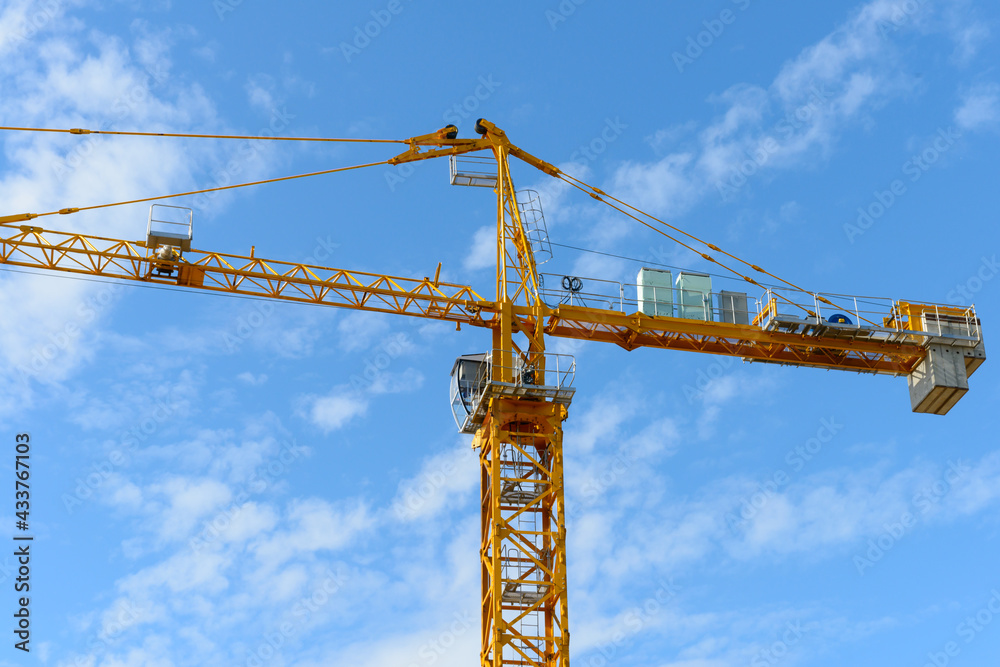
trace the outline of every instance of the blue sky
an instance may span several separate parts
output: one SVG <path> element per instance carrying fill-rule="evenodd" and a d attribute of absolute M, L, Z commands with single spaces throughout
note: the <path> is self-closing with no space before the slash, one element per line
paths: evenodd
<path fill-rule="evenodd" d="M 500 4 L 398 1 L 321 3 L 5 1 L 0 9 L 0 124 L 35 127 L 399 139 L 457 122 L 466 137 L 483 115 L 531 153 L 811 290 L 971 305 L 974 301 L 989 336 L 999 306 L 996 159 L 1000 114 L 996 5 L 980 0 L 662 3 L 581 1 Z M 469 437 L 457 435 L 447 404 L 448 372 L 455 356 L 487 349 L 489 334 L 420 320 L 0 271 L 0 419 L 13 456 L 12 433 L 33 434 L 33 637 L 30 657 L 4 644 L 1 663 L 93 667 L 212 665 L 468 666 L 478 656 L 478 475 Z M 991 361 L 972 378 L 970 392 L 946 418 L 911 414 L 904 379 L 756 365 L 693 354 L 552 341 L 552 349 L 577 356 L 577 392 L 565 430 L 573 662 L 589 666 L 992 665 L 1000 651 L 999 520 L 1000 454 L 992 415 L 1000 396 Z M 445 162 L 427 162 L 410 169 L 377 168 L 173 202 L 195 208 L 195 247 L 407 276 L 434 275 L 491 293 L 493 198 L 485 189 L 449 187 Z M 0 157 L 0 215 L 96 204 L 387 159 L 393 147 L 3 133 Z M 713 268 L 658 236 L 515 164 L 516 183 L 540 190 L 553 242 L 637 259 L 633 261 L 557 247 L 549 272 L 632 283 L 638 268 L 653 261 L 700 271 Z M 141 205 L 73 215 L 45 225 L 134 240 L 143 236 L 147 209 Z M 13 611 L 12 558 L 0 559 L 0 608 Z"/>

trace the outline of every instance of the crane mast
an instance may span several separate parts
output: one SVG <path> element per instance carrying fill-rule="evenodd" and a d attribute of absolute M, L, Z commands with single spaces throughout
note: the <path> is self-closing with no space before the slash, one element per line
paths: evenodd
<path fill-rule="evenodd" d="M 482 514 L 480 555 L 482 562 L 482 667 L 500 667 L 504 665 L 533 665 L 563 667 L 569 664 L 569 631 L 568 627 L 562 426 L 572 394 L 552 397 L 545 390 L 546 363 L 539 280 L 534 256 L 520 212 L 510 171 L 508 146 L 499 140 L 495 129 L 481 120 L 476 130 L 492 138 L 497 165 L 497 301 L 500 306 L 500 327 L 493 332 L 492 382 L 486 386 L 487 416 L 473 439 L 480 457 Z M 512 306 L 520 300 L 535 313 L 531 321 L 517 320 Z M 517 346 L 514 336 L 519 332 L 527 340 L 523 350 Z M 522 387 L 517 396 L 504 395 L 510 385 Z"/>
<path fill-rule="evenodd" d="M 492 330 L 492 348 L 486 353 L 459 357 L 452 372 L 452 403 L 461 432 L 471 434 L 479 456 L 481 483 L 481 666 L 567 667 L 569 662 L 563 427 L 574 392 L 575 363 L 571 357 L 546 353 L 545 336 L 613 343 L 629 351 L 644 347 L 732 356 L 754 361 L 907 377 L 913 411 L 946 414 L 968 389 L 967 378 L 986 360 L 981 328 L 975 308 L 888 300 L 879 316 L 863 313 L 854 299 L 856 323 L 835 310 L 844 306 L 829 295 L 802 293 L 798 302 L 769 287 L 753 312 L 722 308 L 715 318 L 709 305 L 702 315 L 689 316 L 690 304 L 662 312 L 639 297 L 635 300 L 609 298 L 598 307 L 564 300 L 555 306 L 546 302 L 546 292 L 510 170 L 512 156 L 556 178 L 565 177 L 560 170 L 513 145 L 496 125 L 480 118 L 477 139 L 460 139 L 454 126 L 404 141 L 409 149 L 386 162 L 391 165 L 488 150 L 496 164 L 496 176 L 467 179 L 495 190 L 497 201 L 495 298 L 487 299 L 467 285 L 440 282 L 440 264 L 434 277 L 408 278 L 260 258 L 192 249 L 191 219 L 156 229 L 152 212 L 144 242 L 49 230 L 29 222 L 42 215 L 71 214 L 81 209 L 0 216 L 0 264 L 87 276 L 433 319 Z M 594 187 L 587 194 L 604 203 L 614 199 Z M 805 312 L 791 316 L 788 304 Z"/>

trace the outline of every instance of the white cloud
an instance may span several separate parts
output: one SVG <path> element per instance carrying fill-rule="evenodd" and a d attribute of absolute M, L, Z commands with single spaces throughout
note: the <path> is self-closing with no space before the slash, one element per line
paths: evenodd
<path fill-rule="evenodd" d="M 406 393 L 415 391 L 421 388 L 424 382 L 424 375 L 414 368 L 410 368 L 403 372 L 396 374 L 392 374 L 385 372 L 379 374 L 375 379 L 369 388 L 369 392 L 374 395 L 385 394 Z"/>
<path fill-rule="evenodd" d="M 248 371 L 246 371 L 237 375 L 237 379 L 251 386 L 260 386 L 266 383 L 268 379 L 267 374 L 262 374 L 256 375 Z"/>
<path fill-rule="evenodd" d="M 281 602 L 289 600 L 301 590 L 308 583 L 309 576 L 305 567 L 296 565 L 288 568 L 271 578 L 267 592 L 268 598 L 277 602 Z"/>
<path fill-rule="evenodd" d="M 349 352 L 366 349 L 387 339 L 390 328 L 390 317 L 384 314 L 358 311 L 348 313 L 341 318 L 337 326 L 338 331 L 341 335 L 340 340 L 340 345 L 344 350 Z"/>
<path fill-rule="evenodd" d="M 494 267 L 496 263 L 496 226 L 484 226 L 477 230 L 474 235 L 472 245 L 464 260 L 463 265 L 466 270 L 473 271 Z"/>
<path fill-rule="evenodd" d="M 677 125 L 656 131 L 651 137 L 647 138 L 647 142 L 656 150 L 669 150 L 675 147 L 674 145 L 686 139 L 697 130 L 697 124 L 693 120 L 686 123 Z"/>
<path fill-rule="evenodd" d="M 698 195 L 699 183 L 693 182 L 689 170 L 694 156 L 687 153 L 669 155 L 653 164 L 627 163 L 619 168 L 614 177 L 614 191 L 624 193 L 622 198 L 640 208 L 664 215 L 675 215 L 685 210 Z M 710 172 L 723 172 L 722 167 L 711 166 L 716 163 L 718 147 L 711 148 L 706 146 L 703 155 L 704 164 Z M 730 164 L 731 156 L 727 155 L 724 164 Z"/>
<path fill-rule="evenodd" d="M 156 602 L 156 592 L 166 592 L 177 593 L 198 590 L 208 593 L 217 593 L 227 588 L 230 582 L 226 574 L 233 562 L 231 556 L 218 552 L 199 552 L 187 549 L 177 552 L 163 561 L 125 577 L 118 586 L 123 592 L 147 603 Z"/>
<path fill-rule="evenodd" d="M 955 112 L 955 122 L 964 130 L 969 131 L 978 129 L 984 126 L 995 125 L 1000 118 L 1000 87 L 996 84 L 983 84 L 975 87 L 965 93 L 962 97 L 962 102 Z"/>
<path fill-rule="evenodd" d="M 272 507 L 254 502 L 248 502 L 225 514 L 226 521 L 222 522 L 223 527 L 219 532 L 219 539 L 228 542 L 243 543 L 275 528 L 280 518 L 277 513 Z"/>
<path fill-rule="evenodd" d="M 115 505 L 135 511 L 141 508 L 143 504 L 143 497 L 142 490 L 132 482 L 126 482 L 115 489 L 112 495 L 112 501 Z"/>
<path fill-rule="evenodd" d="M 774 375 L 766 374 L 741 372 L 712 377 L 709 374 L 730 366 L 735 360 L 731 358 L 715 360 L 705 375 L 701 376 L 697 383 L 697 387 L 685 389 L 685 393 L 692 397 L 696 397 L 704 407 L 696 427 L 699 437 L 704 440 L 714 436 L 716 427 L 722 414 L 722 407 L 726 404 L 738 399 L 760 401 L 766 401 L 776 386 Z"/>
<path fill-rule="evenodd" d="M 275 86 L 275 82 L 272 76 L 260 74 L 249 79 L 245 86 L 250 104 L 267 113 L 274 109 L 276 105 L 273 93 Z"/>
<path fill-rule="evenodd" d="M 321 329 L 314 324 L 315 313 L 300 309 L 296 311 L 281 311 L 281 316 L 266 319 L 259 327 L 251 329 L 248 339 L 237 339 L 238 344 L 241 340 L 246 340 L 253 348 L 281 358 L 301 358 L 312 354 L 314 347 L 321 335 Z M 224 333 L 230 335 L 235 331 L 239 337 L 241 329 L 230 326 Z M 225 343 L 226 352 L 233 352 L 225 338 L 219 337 L 220 342 Z M 247 310 L 247 322 L 257 309 L 263 306 Z"/>
<path fill-rule="evenodd" d="M 151 502 L 156 502 L 156 497 L 163 497 L 163 508 L 158 513 L 163 517 L 160 532 L 162 539 L 173 540 L 186 538 L 197 524 L 199 520 L 217 509 L 231 498 L 230 488 L 218 481 L 206 479 L 193 480 L 177 477 L 149 486 L 148 495 L 152 496 Z"/>
<path fill-rule="evenodd" d="M 414 477 L 400 481 L 396 495 L 391 504 L 393 518 L 398 521 L 407 522 L 432 518 L 445 509 L 455 507 L 453 501 L 467 497 L 478 485 L 478 455 L 464 443 L 457 448 L 434 456 L 425 461 L 419 472 Z"/>
<path fill-rule="evenodd" d="M 331 551 L 343 548 L 352 542 L 357 535 L 374 527 L 374 522 L 366 506 L 360 503 L 337 506 L 320 499 L 294 500 L 282 522 L 287 528 L 280 530 L 253 544 L 250 548 L 264 573 L 271 572 L 287 561 L 303 554 L 312 554 L 318 551 Z"/>
<path fill-rule="evenodd" d="M 330 395 L 305 399 L 308 405 L 307 415 L 311 422 L 327 433 L 340 429 L 356 417 L 363 416 L 367 412 L 369 401 L 357 394 L 344 389 L 337 389 Z"/>
<path fill-rule="evenodd" d="M 547 227 L 551 230 L 561 224 L 572 222 L 580 207 L 568 204 L 569 195 L 576 191 L 571 185 L 560 179 L 545 177 L 528 188 L 538 193 Z M 592 172 L 587 163 L 579 161 L 567 161 L 556 165 L 558 169 L 576 178 L 585 180 L 589 178 Z M 492 233 L 495 240 L 495 226 Z M 496 262 L 492 260 L 491 265 Z"/>
<path fill-rule="evenodd" d="M 903 3 L 897 0 L 876 0 L 862 7 L 847 21 L 817 43 L 805 49 L 794 59 L 783 67 L 774 83 L 774 87 L 780 99 L 788 106 L 797 106 L 808 98 L 812 89 L 818 85 L 841 85 L 852 76 L 851 69 L 871 62 L 872 57 L 884 51 L 889 46 L 883 29 L 899 15 L 899 9 Z"/>
<path fill-rule="evenodd" d="M 185 543 L 176 545 L 162 559 L 120 579 L 115 586 L 119 597 L 101 612 L 79 618 L 82 631 L 93 632 L 103 643 L 91 642 L 87 648 L 103 655 L 101 664 L 120 664 L 114 661 L 136 653 L 138 646 L 162 628 L 169 628 L 169 634 L 195 640 L 203 650 L 199 660 L 173 647 L 163 652 L 181 664 L 211 663 L 216 652 L 230 648 L 215 645 L 200 634 L 202 628 L 211 627 L 215 636 L 237 628 L 248 638 L 247 625 L 259 626 L 261 635 L 280 626 L 282 619 L 294 620 L 297 632 L 305 632 L 304 624 L 317 625 L 325 620 L 318 613 L 294 614 L 296 608 L 303 610 L 302 600 L 310 600 L 309 611 L 317 612 L 329 603 L 328 598 L 316 598 L 315 591 L 326 586 L 334 569 L 338 589 L 350 581 L 355 585 L 375 586 L 369 575 L 359 574 L 350 579 L 328 559 L 329 552 L 347 547 L 357 536 L 372 529 L 375 524 L 365 504 L 353 501 L 335 505 L 319 499 L 292 500 L 282 513 L 267 504 L 251 501 L 227 513 L 229 520 L 214 539 L 196 548 Z M 186 492 L 205 485 L 197 480 L 171 480 L 172 498 L 194 497 Z M 324 588 L 333 595 L 337 589 Z"/>
<path fill-rule="evenodd" d="M 996 452 L 985 457 L 965 475 L 961 477 L 953 489 L 954 493 L 947 496 L 942 508 L 945 518 L 958 516 L 971 515 L 983 510 L 1000 499 L 1000 452 Z"/>
<path fill-rule="evenodd" d="M 967 66 L 975 59 L 984 44 L 988 42 L 992 32 L 987 22 L 977 19 L 974 11 L 967 2 L 953 2 L 945 10 L 945 20 L 948 25 L 951 38 L 955 44 L 955 49 L 952 55 L 953 61 L 961 66 Z"/>
<path fill-rule="evenodd" d="M 171 76 L 169 50 L 176 36 L 168 31 L 155 33 L 142 23 L 135 24 L 133 44 L 89 29 L 62 14 L 78 2 L 39 4 L 18 1 L 5 4 L 1 12 L 0 75 L 5 93 L 0 98 L 0 114 L 19 125 L 58 128 L 82 127 L 113 130 L 154 130 L 199 125 L 206 128 L 218 125 L 214 107 L 202 89 Z M 0 177 L 0 201 L 4 201 L 4 213 L 43 212 L 67 207 L 100 204 L 187 189 L 196 182 L 196 170 L 229 158 L 205 145 L 194 146 L 107 137 L 4 132 L 5 171 Z M 0 395 L 0 409 L 10 411 L 31 402 L 34 384 L 58 384 L 88 361 L 100 343 L 94 332 L 116 299 L 98 301 L 110 287 L 81 281 L 4 273 L 0 299 L 7 317 L 0 324 L 0 357 L 5 390 Z M 128 239 L 138 238 L 145 224 L 145 206 L 132 206 L 61 217 L 45 226 Z"/>
<path fill-rule="evenodd" d="M 839 102 L 839 109 L 844 116 L 851 117 L 876 93 L 879 82 L 868 72 L 853 73 L 846 85 L 845 90 Z"/>
<path fill-rule="evenodd" d="M 787 622 L 801 623 L 811 637 L 864 637 L 899 624 L 892 619 L 852 622 L 819 609 L 729 609 L 720 613 L 681 610 L 692 603 L 684 594 L 684 573 L 711 559 L 773 563 L 776 557 L 795 555 L 796 560 L 840 559 L 849 568 L 854 551 L 867 550 L 866 540 L 876 537 L 908 511 L 917 516 L 916 531 L 935 523 L 950 523 L 995 507 L 1000 497 L 1000 453 L 996 452 L 973 465 L 934 465 L 918 462 L 892 473 L 881 465 L 862 470 L 832 469 L 808 475 L 773 494 L 738 535 L 730 531 L 723 517 L 730 512 L 739 512 L 740 501 L 761 487 L 748 479 L 710 484 L 697 493 L 664 497 L 655 483 L 630 479 L 642 491 L 632 496 L 609 489 L 601 497 L 601 505 L 588 508 L 571 522 L 569 548 L 574 560 L 574 602 L 578 617 L 591 619 L 586 625 L 577 624 L 577 651 L 596 651 L 613 641 L 615 635 L 660 632 L 684 646 L 669 664 L 748 664 L 784 630 Z M 658 611 L 647 616 L 639 631 L 634 623 L 623 623 L 646 589 L 655 587 L 656 577 L 676 576 L 681 586 L 681 597 L 657 606 Z M 621 588 L 640 580 L 646 586 L 619 603 Z"/>
<path fill-rule="evenodd" d="M 573 421 L 567 424 L 565 439 L 574 443 L 574 449 L 583 453 L 590 453 L 596 449 L 605 450 L 612 444 L 614 437 L 622 425 L 638 411 L 638 403 L 628 398 L 614 398 L 606 393 L 598 397 L 588 411 L 582 414 L 575 414 Z"/>
<path fill-rule="evenodd" d="M 733 663 L 728 660 L 704 659 L 697 659 L 693 660 L 687 660 L 666 663 L 661 667 L 730 667 Z"/>
<path fill-rule="evenodd" d="M 875 0 L 859 8 L 839 27 L 783 65 L 768 87 L 738 84 L 709 100 L 722 108 L 717 118 L 699 131 L 684 125 L 682 134 L 696 137 L 654 162 L 628 162 L 619 166 L 612 178 L 611 192 L 657 216 L 677 217 L 717 191 L 729 199 L 739 193 L 745 182 L 759 174 L 815 163 L 816 156 L 831 152 L 844 128 L 863 119 L 889 101 L 912 91 L 916 84 L 908 74 L 894 42 L 901 34 L 924 29 L 932 21 L 922 13 L 906 13 L 903 0 Z M 678 140 L 677 127 L 658 133 L 657 147 Z"/>
<path fill-rule="evenodd" d="M 936 466 L 918 463 L 887 476 L 877 468 L 858 471 L 830 471 L 810 476 L 778 493 L 768 493 L 766 502 L 749 518 L 743 538 L 734 541 L 727 538 L 723 540 L 732 554 L 751 558 L 764 553 L 841 553 L 861 540 L 879 535 L 886 530 L 885 526 L 900 522 L 904 514 L 915 517 L 915 531 L 935 523 L 950 523 L 983 510 L 1000 500 L 1000 453 L 992 453 L 974 465 L 957 462 Z M 740 500 L 731 500 L 727 512 L 740 512 Z M 749 487 L 744 493 L 754 494 L 760 487 Z"/>

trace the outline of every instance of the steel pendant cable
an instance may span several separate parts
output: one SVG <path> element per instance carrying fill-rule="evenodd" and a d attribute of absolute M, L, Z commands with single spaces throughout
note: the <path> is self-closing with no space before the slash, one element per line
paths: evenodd
<path fill-rule="evenodd" d="M 817 301 L 837 308 L 837 305 L 825 297 L 809 291 L 735 255 L 713 244 L 683 230 L 597 188 L 560 170 L 557 176 L 561 180 L 649 228 L 663 235 L 685 248 L 699 255 L 704 259 L 719 266 L 755 286 L 765 289 L 763 284 L 684 242 L 629 212 L 632 211 L 684 236 L 714 251 L 722 254 L 797 291 L 808 294 L 812 294 Z M 803 310 L 811 317 L 818 316 L 815 312 L 804 306 L 793 301 L 779 292 L 772 292 L 773 296 Z M 866 323 L 875 324 L 866 318 L 861 317 Z"/>
<path fill-rule="evenodd" d="M 13 223 L 22 222 L 45 216 L 73 214 L 79 212 L 161 200 L 234 189 L 329 174 L 389 164 L 388 160 L 372 163 L 338 168 L 244 183 L 192 191 L 96 205 L 68 208 L 42 213 L 28 213 L 5 216 L 0 216 L 0 225 L 9 225 Z"/>
<path fill-rule="evenodd" d="M 328 142 L 337 143 L 395 143 L 406 144 L 406 140 L 347 138 L 297 137 L 238 135 L 201 134 L 185 133 L 170 133 L 125 131 L 93 130 L 80 128 L 62 129 L 0 126 L 0 131 L 13 131 L 55 133 L 63 133 L 75 135 L 106 135 L 152 137 L 197 138 L 249 140 L 272 141 Z"/>

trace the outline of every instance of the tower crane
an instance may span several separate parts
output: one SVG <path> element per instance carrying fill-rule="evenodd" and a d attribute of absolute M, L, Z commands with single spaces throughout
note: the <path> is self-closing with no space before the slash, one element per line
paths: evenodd
<path fill-rule="evenodd" d="M 495 293 L 485 296 L 470 286 L 440 281 L 440 264 L 433 278 L 407 278 L 261 258 L 193 249 L 191 210 L 153 204 L 144 242 L 49 230 L 32 222 L 38 218 L 179 196 L 171 195 L 114 204 L 0 216 L 0 264 L 207 291 L 425 318 L 491 330 L 490 351 L 458 357 L 452 370 L 451 405 L 461 432 L 473 435 L 473 447 L 478 450 L 481 481 L 481 666 L 567 667 L 569 658 L 563 428 L 574 393 L 575 361 L 570 357 L 546 352 L 547 337 L 614 343 L 626 350 L 657 348 L 739 357 L 743 360 L 907 377 L 913 412 L 946 414 L 968 390 L 968 377 L 986 360 L 981 326 L 974 307 L 857 298 L 808 292 L 564 172 L 514 145 L 496 125 L 480 118 L 476 125 L 477 138 L 459 138 L 455 125 L 403 141 L 407 150 L 379 164 L 397 164 L 449 157 L 452 184 L 492 187 L 497 200 Z M 760 299 L 736 292 L 713 292 L 705 274 L 679 273 L 675 284 L 669 272 L 643 268 L 629 294 L 621 283 L 595 300 L 577 277 L 563 276 L 562 291 L 546 286 L 537 259 L 548 241 L 540 209 L 515 190 L 510 168 L 512 156 L 662 234 L 762 291 Z M 779 281 L 784 287 L 760 283 L 753 273 Z M 51 130 L 86 135 L 97 131 L 74 129 Z M 156 136 L 207 136 L 104 132 Z"/>

